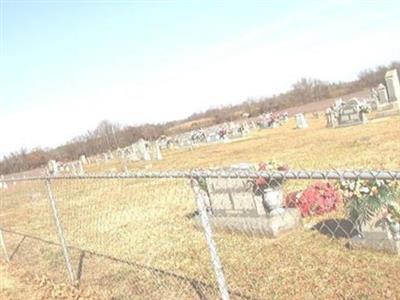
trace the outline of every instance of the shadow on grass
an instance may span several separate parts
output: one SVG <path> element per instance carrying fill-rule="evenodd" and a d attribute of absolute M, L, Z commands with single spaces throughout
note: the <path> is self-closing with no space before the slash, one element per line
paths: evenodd
<path fill-rule="evenodd" d="M 312 227 L 313 230 L 317 230 L 320 233 L 329 237 L 337 239 L 342 238 L 349 239 L 355 236 L 359 235 L 359 231 L 353 222 L 347 219 L 341 219 L 338 218 L 334 219 L 328 219 L 320 222 L 316 224 Z"/>
<path fill-rule="evenodd" d="M 105 254 L 97 253 L 91 250 L 87 250 L 72 246 L 68 249 L 79 251 L 80 252 L 76 275 L 77 283 L 77 287 L 79 287 L 84 271 L 84 260 L 88 258 L 89 255 L 108 260 L 111 262 L 118 263 L 128 266 L 133 267 L 137 270 L 141 270 L 149 272 L 160 277 L 168 277 L 180 282 L 188 285 L 192 288 L 198 299 L 209 299 L 208 294 L 217 295 L 219 294 L 217 286 L 192 278 L 182 275 L 174 273 L 170 271 L 157 268 L 122 259 Z M 18 244 L 12 252 L 10 259 L 12 259 L 18 251 L 25 240 L 31 240 L 57 246 L 61 246 L 60 244 L 24 233 L 14 231 L 0 228 L 2 231 L 22 237 Z M 242 299 L 258 299 L 248 295 L 237 292 L 229 291 L 229 295 Z"/>

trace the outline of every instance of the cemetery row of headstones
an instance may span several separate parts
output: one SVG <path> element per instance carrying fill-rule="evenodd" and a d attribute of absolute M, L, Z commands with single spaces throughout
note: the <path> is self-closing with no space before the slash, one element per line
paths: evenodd
<path fill-rule="evenodd" d="M 371 107 L 366 99 L 353 98 L 346 102 L 345 103 L 342 99 L 338 99 L 335 104 L 330 107 L 326 109 L 326 115 L 327 127 L 333 128 L 338 127 L 342 127 L 363 124 L 367 123 L 367 115 L 370 111 Z"/>
<path fill-rule="evenodd" d="M 257 118 L 257 124 L 258 128 L 262 129 L 265 128 L 275 128 L 279 127 L 285 123 L 289 120 L 289 116 L 288 112 L 280 113 L 273 113 L 272 112 L 264 114 Z"/>
<path fill-rule="evenodd" d="M 379 116 L 387 116 L 400 113 L 400 83 L 397 70 L 393 69 L 388 71 L 385 75 L 385 83 L 380 83 L 376 89 L 372 89 L 372 94 L 373 98 L 377 101 L 378 105 L 378 111 L 380 111 Z"/>
<path fill-rule="evenodd" d="M 169 137 L 163 136 L 158 141 L 162 149 L 168 149 L 185 147 L 192 148 L 197 145 L 210 143 L 223 142 L 229 142 L 230 140 L 247 136 L 252 129 L 257 128 L 255 122 L 231 122 L 213 126 L 206 128 L 201 128 L 180 134 L 173 137 Z"/>
<path fill-rule="evenodd" d="M 346 102 L 339 98 L 333 105 L 326 109 L 325 116 L 326 114 L 327 127 L 333 128 L 363 124 L 367 123 L 367 114 L 371 111 L 378 111 L 378 117 L 391 115 L 400 113 L 400 84 L 397 71 L 398 70 L 394 69 L 388 71 L 385 75 L 385 84 L 379 84 L 377 88 L 373 88 L 371 92 L 372 98 L 364 99 L 353 98 Z"/>
<path fill-rule="evenodd" d="M 84 165 L 88 164 L 88 159 L 84 156 L 82 155 L 78 161 L 65 163 L 54 161 L 56 160 L 50 160 L 47 165 L 47 170 L 50 175 L 57 175 L 61 173 L 65 173 L 75 175 L 81 175 L 85 174 L 84 167 Z"/>
<path fill-rule="evenodd" d="M 78 161 L 64 163 L 53 160 L 49 160 L 47 167 L 49 174 L 56 175 L 60 173 L 66 173 L 76 175 L 85 175 L 84 166 L 90 163 L 104 163 L 112 160 L 116 158 L 125 162 L 130 161 L 139 161 L 162 160 L 163 158 L 161 152 L 160 147 L 158 142 L 150 142 L 140 139 L 139 141 L 125 148 L 118 148 L 113 154 L 112 150 L 93 157 L 88 158 L 84 155 L 81 155 Z"/>
<path fill-rule="evenodd" d="M 273 128 L 277 127 L 288 121 L 288 112 L 285 113 L 268 113 L 263 115 L 252 121 L 231 122 L 213 126 L 206 128 L 202 128 L 183 133 L 174 137 L 175 138 L 163 136 L 156 141 L 151 142 L 141 139 L 129 146 L 124 148 L 119 148 L 113 152 L 110 151 L 88 158 L 84 155 L 80 156 L 79 160 L 74 162 L 64 163 L 51 160 L 48 162 L 47 169 L 50 174 L 57 174 L 61 172 L 77 175 L 84 175 L 84 165 L 91 163 L 103 163 L 115 159 L 119 159 L 125 162 L 132 161 L 140 161 L 163 160 L 161 149 L 166 149 L 185 147 L 193 148 L 193 146 L 203 143 L 228 142 L 232 139 L 244 137 L 248 135 L 252 129 Z"/>
<path fill-rule="evenodd" d="M 163 137 L 159 140 L 161 148 L 186 147 L 191 148 L 196 145 L 202 144 L 222 142 L 228 142 L 233 139 L 245 137 L 254 129 L 275 128 L 280 126 L 284 123 L 288 121 L 289 117 L 288 112 L 283 113 L 266 113 L 252 120 L 239 121 L 235 122 L 230 122 L 213 126 L 206 128 L 202 128 L 183 133 L 173 137 Z"/>

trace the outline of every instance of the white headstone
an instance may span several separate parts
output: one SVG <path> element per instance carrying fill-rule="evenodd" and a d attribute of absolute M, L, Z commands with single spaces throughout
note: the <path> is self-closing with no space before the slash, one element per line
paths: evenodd
<path fill-rule="evenodd" d="M 308 128 L 308 124 L 305 118 L 304 114 L 300 113 L 298 113 L 298 115 L 297 113 L 295 117 L 296 119 L 296 127 L 300 129 L 304 128 Z"/>
<path fill-rule="evenodd" d="M 161 153 L 159 144 L 156 142 L 155 145 L 156 156 L 156 160 L 162 160 L 163 158 Z"/>
<path fill-rule="evenodd" d="M 107 153 L 104 153 L 102 154 L 103 158 L 104 161 L 108 161 L 108 157 L 109 158 Z"/>
<path fill-rule="evenodd" d="M 0 189 L 7 189 L 8 187 L 7 182 L 4 181 L 4 175 L 1 175 L 0 180 Z"/>
<path fill-rule="evenodd" d="M 55 175 L 59 172 L 58 165 L 56 161 L 54 160 L 50 160 L 48 163 L 48 169 L 50 173 L 50 174 Z"/>
<path fill-rule="evenodd" d="M 83 165 L 81 161 L 78 161 L 78 173 L 79 175 L 83 175 L 85 173 L 84 170 Z"/>
<path fill-rule="evenodd" d="M 388 98 L 389 102 L 400 101 L 400 84 L 398 74 L 396 68 L 392 70 L 388 71 L 385 76 L 386 86 L 387 86 Z"/>
<path fill-rule="evenodd" d="M 85 155 L 81 155 L 79 159 L 82 163 L 83 164 L 87 164 L 88 162 Z"/>
<path fill-rule="evenodd" d="M 77 173 L 75 163 L 72 163 L 71 166 L 71 172 L 73 175 L 77 175 Z M 79 160 L 78 163 L 81 163 Z"/>
<path fill-rule="evenodd" d="M 151 160 L 151 159 L 147 146 L 146 142 L 142 139 L 141 138 L 138 142 L 139 151 L 141 156 L 141 159 L 146 161 Z"/>
<path fill-rule="evenodd" d="M 384 104 L 388 102 L 388 96 L 386 88 L 383 84 L 379 84 L 377 88 L 377 92 L 379 101 L 381 104 Z"/>
<path fill-rule="evenodd" d="M 112 160 L 114 157 L 111 151 L 108 151 L 107 154 L 109 159 Z"/>

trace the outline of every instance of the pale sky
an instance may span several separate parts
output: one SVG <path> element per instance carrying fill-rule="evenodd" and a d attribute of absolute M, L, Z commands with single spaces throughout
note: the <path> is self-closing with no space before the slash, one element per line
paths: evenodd
<path fill-rule="evenodd" d="M 224 104 L 234 104 L 250 98 L 256 98 L 286 91 L 301 77 L 311 77 L 330 81 L 353 80 L 361 70 L 400 59 L 400 1 L 154 1 L 0 0 L 1 61 L 0 66 L 0 157 L 8 152 L 24 148 L 56 146 L 95 127 L 101 120 L 106 119 L 128 125 L 185 118 L 194 112 Z"/>

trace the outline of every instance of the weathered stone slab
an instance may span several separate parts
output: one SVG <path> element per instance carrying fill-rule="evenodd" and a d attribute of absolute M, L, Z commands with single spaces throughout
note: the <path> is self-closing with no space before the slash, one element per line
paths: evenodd
<path fill-rule="evenodd" d="M 393 235 L 389 228 L 389 225 L 385 219 L 381 217 L 381 214 L 377 214 L 377 216 L 373 217 L 368 223 L 362 226 L 361 234 L 352 238 L 350 243 L 353 248 L 360 248 L 373 250 L 378 251 L 383 251 L 396 254 L 399 254 L 400 246 L 400 240 L 396 240 Z"/>
<path fill-rule="evenodd" d="M 396 69 L 392 69 L 394 70 L 389 70 L 385 75 L 385 80 L 387 88 L 388 100 L 389 102 L 393 102 L 400 101 L 400 83 L 397 71 Z"/>
<path fill-rule="evenodd" d="M 262 197 L 254 195 L 246 180 L 239 178 L 219 179 L 210 178 L 206 180 L 211 210 L 214 216 L 265 216 L 266 213 L 262 203 Z"/>
<path fill-rule="evenodd" d="M 288 231 L 301 226 L 302 225 L 301 216 L 298 210 L 294 208 L 285 209 L 285 212 L 279 215 L 270 217 L 262 216 L 251 217 L 231 216 L 225 216 L 227 217 L 209 215 L 209 219 L 213 230 L 219 232 L 230 232 L 241 233 L 249 235 L 266 236 L 264 237 L 274 238 Z M 198 218 L 197 226 L 200 226 L 200 219 Z"/>
<path fill-rule="evenodd" d="M 300 129 L 304 128 L 308 128 L 308 124 L 306 119 L 304 115 L 305 114 L 299 113 L 295 115 L 296 125 L 297 128 Z"/>
<path fill-rule="evenodd" d="M 366 115 L 360 111 L 360 109 L 361 103 L 355 98 L 353 98 L 346 103 L 342 105 L 341 109 L 339 111 L 338 122 L 339 127 L 344 127 L 358 125 L 366 123 L 367 119 Z"/>

